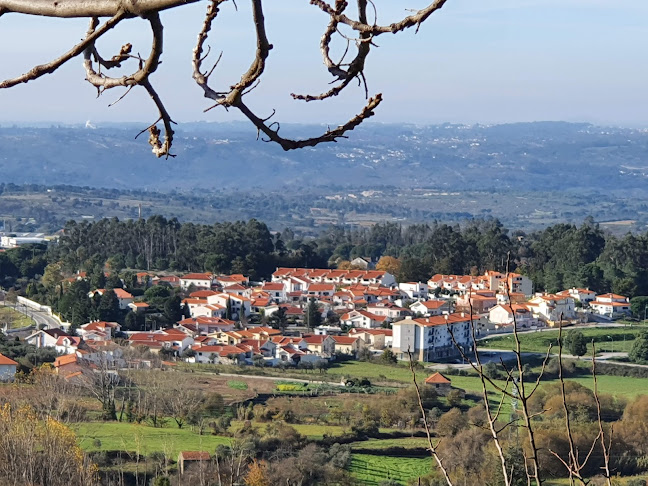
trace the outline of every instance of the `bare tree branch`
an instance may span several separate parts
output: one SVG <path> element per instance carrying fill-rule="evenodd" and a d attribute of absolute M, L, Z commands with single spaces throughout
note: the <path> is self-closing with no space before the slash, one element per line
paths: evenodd
<path fill-rule="evenodd" d="M 425 8 L 406 18 L 399 22 L 390 24 L 389 26 L 369 25 L 365 22 L 352 20 L 343 14 L 337 14 L 334 8 L 322 0 L 311 0 L 310 3 L 318 7 L 323 11 L 330 15 L 332 19 L 339 23 L 344 24 L 359 32 L 370 34 L 376 36 L 385 33 L 396 33 L 415 26 L 417 27 L 436 11 L 443 7 L 447 0 L 437 0 Z"/>
<path fill-rule="evenodd" d="M 438 442 L 436 446 L 433 443 L 426 414 L 416 376 L 412 354 L 412 353 L 408 348 L 409 365 L 415 390 L 417 396 L 419 408 L 421 412 L 430 453 L 435 460 L 438 466 L 441 471 L 448 486 L 454 486 L 449 475 L 448 471 L 444 465 L 441 458 L 437 453 Z"/>
<path fill-rule="evenodd" d="M 59 18 L 91 18 L 91 26 L 84 40 L 71 48 L 68 52 L 46 64 L 36 66 L 27 73 L 0 83 L 0 88 L 7 88 L 36 79 L 45 74 L 54 72 L 67 61 L 83 53 L 83 65 L 87 80 L 97 88 L 99 95 L 106 90 L 119 86 L 127 87 L 140 86 L 145 88 L 157 107 L 165 132 L 163 142 L 155 125 L 149 126 L 150 140 L 155 156 L 169 156 L 173 138 L 172 121 L 161 98 L 153 87 L 149 78 L 159 65 L 163 41 L 163 28 L 159 18 L 159 12 L 197 2 L 195 0 L 0 0 L 0 15 L 11 13 Z M 320 48 L 326 67 L 339 83 L 327 92 L 317 95 L 292 95 L 294 99 L 309 101 L 326 99 L 337 95 L 354 80 L 364 86 L 366 105 L 359 114 L 334 129 L 327 129 L 323 134 L 303 140 L 293 140 L 279 135 L 280 126 L 278 122 L 267 123 L 270 118 L 258 117 L 242 98 L 258 86 L 266 68 L 266 63 L 273 46 L 268 39 L 263 8 L 263 0 L 251 0 L 253 21 L 256 38 L 256 52 L 248 70 L 226 90 L 217 91 L 209 86 L 209 79 L 219 61 L 210 70 L 202 71 L 202 64 L 209 53 L 203 55 L 205 43 L 223 0 L 211 0 L 193 52 L 193 77 L 206 96 L 219 106 L 236 108 L 254 124 L 258 134 L 264 134 L 264 141 L 276 142 L 285 150 L 316 146 L 324 142 L 334 142 L 372 116 L 383 98 L 379 93 L 370 99 L 364 69 L 375 36 L 388 32 L 395 33 L 418 25 L 443 6 L 447 0 L 437 0 L 427 7 L 389 26 L 377 26 L 377 8 L 371 0 L 355 0 L 358 8 L 358 20 L 350 20 L 344 13 L 348 5 L 348 0 L 336 0 L 334 7 L 321 0 L 311 0 L 312 4 L 318 6 L 329 18 L 328 26 L 320 41 Z M 138 17 L 149 21 L 153 34 L 153 45 L 147 60 L 131 55 L 131 43 L 124 43 L 118 54 L 110 58 L 101 57 L 95 46 L 96 40 L 124 19 Z M 138 59 L 138 69 L 132 74 L 119 77 L 109 76 L 102 72 L 102 68 L 108 70 L 119 67 L 130 58 Z M 335 63 L 330 56 L 330 43 L 337 32 L 347 43 L 347 49 L 339 62 Z M 360 34 L 353 41 L 339 31 L 339 25 L 347 25 Z M 356 57 L 348 63 L 343 63 L 350 42 L 355 42 L 357 49 Z M 373 8 L 374 18 L 371 26 L 367 16 L 369 6 Z M 100 17 L 112 17 L 99 27 Z"/>
<path fill-rule="evenodd" d="M 48 63 L 36 66 L 22 75 L 12 79 L 8 79 L 0 83 L 0 89 L 9 88 L 18 84 L 28 82 L 36 79 L 46 74 L 50 74 L 54 72 L 66 62 L 82 53 L 99 38 L 108 31 L 116 26 L 122 20 L 127 16 L 126 11 L 118 11 L 115 15 L 96 30 L 89 31 L 85 39 L 61 56 Z"/>
<path fill-rule="evenodd" d="M 0 0 L 0 11 L 39 16 L 65 18 L 112 17 L 122 10 L 130 17 L 143 16 L 196 2 L 200 0 L 54 0 Z"/>

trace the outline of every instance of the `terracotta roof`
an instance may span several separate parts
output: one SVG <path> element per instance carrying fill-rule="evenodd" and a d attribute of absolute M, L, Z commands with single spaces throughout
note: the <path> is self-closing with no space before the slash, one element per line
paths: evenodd
<path fill-rule="evenodd" d="M 317 283 L 315 284 L 310 284 L 308 288 L 309 293 L 310 292 L 328 292 L 336 290 L 335 289 L 335 285 L 333 284 L 329 284 Z"/>
<path fill-rule="evenodd" d="M 450 380 L 440 373 L 436 372 L 425 380 L 425 383 L 430 384 L 450 384 L 452 380 Z"/>
<path fill-rule="evenodd" d="M 424 318 L 412 319 L 417 323 L 424 326 L 435 326 L 458 323 L 463 322 L 469 322 L 471 319 L 469 315 L 467 314 L 462 315 L 461 313 L 454 313 L 449 315 L 435 316 Z M 480 317 L 477 315 L 473 315 L 473 320 L 479 320 Z M 393 324 L 398 325 L 403 322 L 408 322 L 406 321 L 400 321 Z"/>
<path fill-rule="evenodd" d="M 187 461 L 205 461 L 210 459 L 210 455 L 209 452 L 203 451 L 181 451 L 178 458 Z"/>
<path fill-rule="evenodd" d="M 420 302 L 425 308 L 430 309 L 437 309 L 445 305 L 448 305 L 448 301 L 444 300 L 429 300 L 431 301 L 426 301 Z"/>
<path fill-rule="evenodd" d="M 331 336 L 333 340 L 334 340 L 336 344 L 347 345 L 351 345 L 355 343 L 361 337 L 357 336 Z"/>
<path fill-rule="evenodd" d="M 306 341 L 308 344 L 321 345 L 328 336 L 324 335 L 309 335 L 303 337 L 304 341 Z"/>
<path fill-rule="evenodd" d="M 350 334 L 357 334 L 366 333 L 372 335 L 378 335 L 393 336 L 393 331 L 390 329 L 373 329 L 357 328 L 353 328 L 350 330 Z"/>
<path fill-rule="evenodd" d="M 74 336 L 63 336 L 59 337 L 56 343 L 56 345 L 61 346 L 63 345 L 63 340 L 68 340 L 72 346 L 77 346 L 81 343 L 82 339 L 80 337 Z"/>
<path fill-rule="evenodd" d="M 126 291 L 120 288 L 115 288 L 113 290 L 118 299 L 132 299 L 133 295 Z M 103 295 L 106 291 L 106 289 L 98 289 L 94 292 L 98 292 Z"/>
<path fill-rule="evenodd" d="M 55 360 L 54 365 L 56 368 L 61 367 L 65 365 L 72 364 L 77 362 L 77 355 L 74 353 L 70 354 L 69 354 L 57 357 Z"/>
<path fill-rule="evenodd" d="M 620 299 L 626 299 L 626 297 L 621 295 L 610 293 L 606 293 L 608 294 L 598 295 L 596 296 L 597 300 L 599 298 Z"/>
<path fill-rule="evenodd" d="M 198 290 L 200 291 L 195 291 L 191 293 L 190 293 L 189 297 L 194 298 L 200 299 L 204 299 L 208 297 L 209 296 L 218 294 L 217 293 L 217 292 L 209 290 Z"/>
<path fill-rule="evenodd" d="M 18 363 L 11 359 L 1 354 L 0 355 L 0 365 L 13 365 L 17 366 L 19 364 Z"/>
<path fill-rule="evenodd" d="M 238 291 L 244 290 L 243 291 L 247 290 L 245 289 L 247 288 L 243 286 L 237 283 L 236 283 L 225 288 L 224 291 L 226 292 L 239 290 Z"/>
<path fill-rule="evenodd" d="M 628 307 L 631 305 L 627 302 L 606 302 L 594 301 L 589 303 L 590 306 L 598 306 L 596 305 L 602 306 L 623 307 Z"/>
<path fill-rule="evenodd" d="M 66 380 L 70 380 L 74 378 L 82 375 L 84 373 L 81 371 L 76 371 L 65 376 L 64 379 Z"/>
<path fill-rule="evenodd" d="M 289 345 L 285 346 L 282 346 L 281 349 L 291 355 L 304 355 L 305 353 Z"/>
<path fill-rule="evenodd" d="M 212 274 L 206 273 L 191 273 L 184 275 L 180 278 L 183 280 L 211 280 L 212 278 Z"/>

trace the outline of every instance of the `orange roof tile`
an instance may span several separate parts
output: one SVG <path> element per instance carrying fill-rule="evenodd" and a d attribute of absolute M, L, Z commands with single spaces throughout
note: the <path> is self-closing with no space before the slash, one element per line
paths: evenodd
<path fill-rule="evenodd" d="M 450 384 L 452 380 L 450 380 L 440 373 L 436 372 L 425 380 L 425 383 L 430 384 Z"/>

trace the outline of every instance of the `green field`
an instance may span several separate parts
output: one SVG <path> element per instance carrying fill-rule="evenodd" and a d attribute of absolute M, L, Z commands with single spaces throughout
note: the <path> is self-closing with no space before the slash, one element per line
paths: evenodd
<path fill-rule="evenodd" d="M 633 341 L 640 332 L 647 329 L 643 326 L 636 326 L 605 328 L 575 328 L 584 334 L 588 341 L 595 340 L 597 352 L 626 352 L 630 351 Z M 546 353 L 549 345 L 553 346 L 552 352 L 558 353 L 557 344 L 559 330 L 519 334 L 522 352 L 531 352 Z M 513 335 L 488 338 L 479 342 L 479 347 L 498 349 L 514 349 L 515 343 Z M 563 330 L 563 335 L 570 331 L 569 327 Z M 591 354 L 591 344 L 588 344 L 588 354 Z"/>
<path fill-rule="evenodd" d="M 240 390 L 246 390 L 248 389 L 248 385 L 245 381 L 231 380 L 227 382 L 227 386 L 230 388 Z"/>
<path fill-rule="evenodd" d="M 397 365 L 385 365 L 373 362 L 357 361 L 346 361 L 339 363 L 334 363 L 329 370 L 328 374 L 340 375 L 346 378 L 356 377 L 361 378 L 366 378 L 372 381 L 412 382 L 412 375 L 408 365 L 401 363 Z M 417 370 L 417 379 L 425 380 L 432 372 L 421 370 Z"/>
<path fill-rule="evenodd" d="M 29 317 L 23 314 L 16 311 L 12 308 L 8 307 L 0 306 L 0 328 L 4 327 L 5 324 L 8 324 L 8 329 L 16 329 L 29 326 L 34 324 L 34 321 Z"/>
<path fill-rule="evenodd" d="M 427 475 L 431 472 L 432 464 L 432 458 L 416 458 L 383 456 L 379 456 L 366 454 L 354 453 L 352 459 L 350 470 L 354 478 L 361 484 L 371 486 L 377 486 L 382 481 L 389 479 L 397 481 L 401 484 L 406 484 L 408 480 Z"/>
<path fill-rule="evenodd" d="M 394 447 L 409 448 L 407 449 L 416 448 L 428 448 L 429 446 L 427 438 L 421 437 L 413 437 L 411 438 L 379 439 L 369 439 L 365 441 L 360 441 L 351 443 L 353 450 L 360 452 L 363 450 L 372 449 L 385 449 Z"/>
<path fill-rule="evenodd" d="M 325 434 L 331 436 L 338 436 L 346 433 L 350 430 L 342 426 L 332 425 L 306 424 L 286 424 L 289 426 L 294 428 L 298 433 L 303 435 L 310 439 L 316 440 L 321 439 Z M 243 422 L 234 420 L 231 424 L 230 431 L 235 431 L 243 426 Z M 253 421 L 253 426 L 258 428 L 262 431 L 270 422 L 261 422 Z"/>
<path fill-rule="evenodd" d="M 81 448 L 89 452 L 123 450 L 121 451 L 138 452 L 144 455 L 148 455 L 154 452 L 162 452 L 175 459 L 180 451 L 196 451 L 200 450 L 213 451 L 218 445 L 230 443 L 230 438 L 210 435 L 199 435 L 188 428 L 178 429 L 175 425 L 162 428 L 158 428 L 130 423 L 110 422 L 86 422 L 71 424 L 71 428 L 77 434 Z"/>

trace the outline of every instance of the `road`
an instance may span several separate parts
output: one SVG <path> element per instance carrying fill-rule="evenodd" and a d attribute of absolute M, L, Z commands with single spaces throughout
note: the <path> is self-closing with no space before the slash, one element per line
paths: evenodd
<path fill-rule="evenodd" d="M 38 311 L 22 305 L 4 302 L 4 306 L 12 308 L 18 312 L 23 314 L 33 319 L 35 322 L 37 328 L 43 325 L 49 328 L 59 328 L 60 326 L 59 322 L 55 319 L 44 312 Z"/>
<path fill-rule="evenodd" d="M 483 363 L 487 363 L 492 361 L 499 362 L 500 358 L 507 362 L 515 359 L 515 354 L 509 349 L 478 348 Z M 631 367 L 648 368 L 648 365 L 643 365 L 634 363 L 610 361 L 615 358 L 624 358 L 628 356 L 628 352 L 602 352 L 596 358 L 596 362 L 608 362 L 617 365 Z M 579 357 L 563 353 L 563 359 L 568 359 L 588 361 L 592 360 L 591 356 L 583 356 Z M 543 357 L 547 354 L 534 352 L 523 352 L 521 356 L 534 357 Z M 550 357 L 558 357 L 558 353 L 550 353 Z"/>

